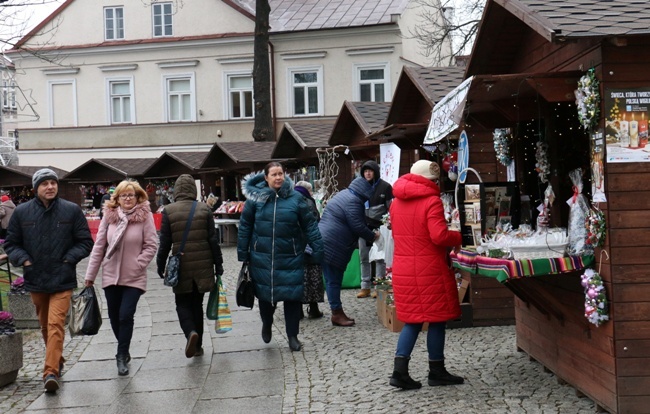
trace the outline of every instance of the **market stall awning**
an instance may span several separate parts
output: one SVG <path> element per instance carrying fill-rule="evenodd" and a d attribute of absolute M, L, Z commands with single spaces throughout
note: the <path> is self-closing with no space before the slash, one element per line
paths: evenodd
<path fill-rule="evenodd" d="M 145 178 L 154 179 L 174 178 L 184 174 L 195 175 L 199 170 L 201 165 L 208 154 L 207 150 L 199 152 L 166 152 L 157 159 L 143 174 Z"/>
<path fill-rule="evenodd" d="M 252 142 L 229 142 L 215 143 L 210 151 L 201 165 L 201 170 L 206 171 L 217 171 L 223 173 L 233 172 L 234 173 L 246 173 L 261 169 L 265 165 L 272 160 L 279 161 L 283 161 L 283 159 L 272 159 L 272 152 L 277 142 Z"/>
<path fill-rule="evenodd" d="M 75 169 L 62 178 L 66 181 L 82 183 L 97 183 L 118 182 L 128 178 L 138 178 L 143 177 L 144 172 L 156 161 L 156 158 L 135 158 L 113 159 L 95 159 L 93 158 Z"/>
<path fill-rule="evenodd" d="M 64 177 L 69 172 L 58 168 L 50 166 L 0 166 L 0 185 L 4 188 L 11 187 L 26 186 L 32 189 L 32 177 L 35 172 L 43 168 L 48 168 L 56 172 L 59 178 Z"/>
<path fill-rule="evenodd" d="M 477 75 L 469 78 L 447 95 L 434 107 L 428 129 L 423 144 L 432 144 L 442 139 L 457 129 L 465 121 L 475 122 L 488 129 L 502 127 L 518 122 L 543 116 L 539 111 L 540 106 L 535 102 L 540 98 L 548 102 L 571 102 L 575 100 L 574 91 L 581 73 L 577 71 L 533 74 Z"/>
<path fill-rule="evenodd" d="M 271 154 L 273 158 L 291 158 L 300 159 L 317 158 L 315 149 L 328 146 L 328 141 L 330 137 L 334 122 L 329 120 L 322 123 L 307 123 L 289 122 L 285 123 L 274 148 Z"/>

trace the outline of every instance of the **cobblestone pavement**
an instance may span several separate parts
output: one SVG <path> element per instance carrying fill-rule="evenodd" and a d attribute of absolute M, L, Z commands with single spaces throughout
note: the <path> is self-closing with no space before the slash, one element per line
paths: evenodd
<path fill-rule="evenodd" d="M 424 383 L 422 390 L 401 391 L 387 385 L 398 334 L 389 332 L 377 321 L 374 298 L 356 299 L 356 290 L 345 290 L 342 295 L 345 311 L 358 322 L 353 328 L 332 327 L 326 305 L 321 305 L 325 318 L 302 321 L 300 338 L 303 343 L 302 352 L 290 352 L 287 345 L 282 308 L 278 306 L 271 345 L 264 344 L 259 336 L 261 325 L 256 307 L 253 311 L 237 308 L 231 296 L 230 303 L 233 314 L 233 331 L 224 335 L 215 334 L 210 328 L 211 344 L 206 344 L 206 358 L 188 360 L 181 356 L 184 343 L 174 311 L 173 298 L 157 277 L 153 263 L 150 267 L 149 291 L 141 299 L 136 316 L 136 332 L 132 349 L 131 374 L 126 379 L 115 376 L 111 333 L 106 319 L 99 336 L 66 338 L 64 355 L 67 361 L 62 388 L 56 397 L 43 398 L 41 375 L 44 347 L 38 331 L 25 331 L 24 365 L 16 382 L 0 389 L 0 413 L 43 412 L 59 412 L 64 413 L 102 411 L 108 413 L 188 412 L 339 413 L 369 412 L 374 413 L 594 413 L 596 406 L 590 399 L 577 397 L 574 387 L 560 384 L 554 375 L 516 349 L 514 326 L 447 330 L 446 363 L 449 372 L 465 377 L 465 385 L 432 388 L 426 385 L 427 366 L 425 334 L 420 335 L 411 359 L 411 375 Z M 239 268 L 234 247 L 224 247 L 225 286 L 232 292 Z M 102 398 L 90 398 L 86 395 L 99 384 L 103 390 Z M 81 275 L 85 269 L 85 261 L 77 269 Z"/>

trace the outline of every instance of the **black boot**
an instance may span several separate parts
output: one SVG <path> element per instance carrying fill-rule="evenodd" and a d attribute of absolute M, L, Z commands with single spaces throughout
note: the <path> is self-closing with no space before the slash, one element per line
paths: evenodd
<path fill-rule="evenodd" d="M 444 364 L 444 360 L 436 361 L 429 360 L 429 368 L 428 383 L 430 386 L 455 385 L 464 383 L 464 378 L 450 374 L 445 368 Z"/>
<path fill-rule="evenodd" d="M 269 343 L 271 341 L 272 337 L 272 326 L 271 324 L 267 325 L 263 323 L 262 330 L 262 338 L 265 343 Z"/>
<path fill-rule="evenodd" d="M 323 317 L 323 313 L 319 310 L 317 302 L 311 302 L 308 306 L 308 317 L 311 319 L 315 319 Z"/>
<path fill-rule="evenodd" d="M 421 388 L 422 384 L 419 382 L 412 379 L 409 375 L 408 370 L 408 366 L 410 358 L 402 357 L 394 357 L 394 370 L 389 383 L 392 386 L 407 390 L 416 389 Z"/>
<path fill-rule="evenodd" d="M 291 350 L 292 351 L 296 352 L 301 350 L 301 343 L 296 336 L 292 336 L 288 338 L 288 340 L 289 346 Z"/>
<path fill-rule="evenodd" d="M 116 357 L 118 371 L 118 375 L 123 376 L 128 375 L 129 371 L 127 364 L 127 355 L 119 355 L 119 353 Z"/>

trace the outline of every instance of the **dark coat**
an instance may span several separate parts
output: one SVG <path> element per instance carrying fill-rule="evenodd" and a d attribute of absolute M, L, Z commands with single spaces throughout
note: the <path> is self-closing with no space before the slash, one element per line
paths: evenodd
<path fill-rule="evenodd" d="M 323 244 L 316 220 L 302 195 L 294 190 L 292 181 L 287 177 L 282 186 L 277 192 L 268 186 L 263 173 L 247 175 L 242 182 L 242 190 L 247 199 L 241 216 L 238 237 L 238 261 L 249 261 L 252 279 L 255 283 L 256 296 L 261 299 L 273 303 L 281 301 L 302 301 L 303 296 L 305 249 L 307 242 L 312 249 L 312 260 L 316 263 L 322 262 Z"/>
<path fill-rule="evenodd" d="M 368 201 L 368 207 L 383 206 L 385 210 L 385 214 L 387 214 L 393 197 L 392 186 L 387 182 L 380 178 L 380 170 L 379 166 L 375 161 L 369 160 L 362 165 L 360 172 L 362 178 L 364 174 L 364 170 L 369 169 L 373 170 L 375 178 L 372 183 L 373 191 L 371 196 Z M 381 220 L 374 219 L 368 216 L 368 210 L 366 210 L 366 221 L 369 227 L 373 229 L 378 229 L 382 224 Z"/>
<path fill-rule="evenodd" d="M 336 268 L 345 270 L 353 252 L 358 246 L 358 239 L 362 238 L 369 242 L 374 242 L 374 234 L 367 225 L 365 220 L 364 203 L 369 199 L 372 189 L 371 184 L 362 177 L 358 177 L 353 180 L 348 188 L 336 194 L 328 202 L 324 210 L 319 224 L 319 228 L 325 244 L 325 263 Z"/>
<path fill-rule="evenodd" d="M 394 256 L 392 270 L 392 283 L 398 320 L 408 323 L 442 322 L 454 319 L 461 315 L 454 272 L 448 266 L 448 248 L 462 244 L 460 232 L 448 230 L 443 210 L 439 187 L 433 182 L 421 176 L 413 174 L 405 174 L 394 183 L 395 197 L 390 209 L 394 246 Z"/>
<path fill-rule="evenodd" d="M 200 293 L 209 292 L 215 285 L 215 273 L 219 275 L 223 274 L 223 259 L 211 209 L 204 203 L 198 201 L 180 262 L 180 276 L 178 284 L 173 290 L 175 294 L 191 293 L 195 282 Z M 174 188 L 174 203 L 169 204 L 164 207 L 160 232 L 160 242 L 156 259 L 158 274 L 163 277 L 169 253 L 176 254 L 180 248 L 186 225 L 193 202 L 196 198 L 197 190 L 194 179 L 191 175 L 184 174 L 177 179 Z"/>
<path fill-rule="evenodd" d="M 24 261 L 30 261 L 33 265 L 24 267 L 25 289 L 30 292 L 47 293 L 54 293 L 73 289 L 77 287 L 76 264 L 89 255 L 93 246 L 93 242 L 86 218 L 78 205 L 57 197 L 46 207 L 38 197 L 18 205 L 9 223 L 8 232 L 4 248 L 14 266 L 23 266 Z"/>

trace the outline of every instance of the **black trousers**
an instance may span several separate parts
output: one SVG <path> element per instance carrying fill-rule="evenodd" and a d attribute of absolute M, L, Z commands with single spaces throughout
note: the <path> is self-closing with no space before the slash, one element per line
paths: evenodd
<path fill-rule="evenodd" d="M 121 285 L 104 287 L 104 292 L 106 298 L 109 318 L 115 337 L 118 341 L 117 355 L 129 355 L 130 343 L 133 335 L 134 317 L 140 296 L 144 293 L 141 289 Z"/>
<path fill-rule="evenodd" d="M 195 283 L 194 282 L 192 292 L 184 294 L 176 294 L 175 297 L 176 309 L 180 325 L 187 339 L 192 331 L 196 331 L 199 336 L 197 348 L 202 346 L 202 340 L 204 329 L 204 311 L 202 306 L 204 297 L 204 293 L 199 293 Z"/>
<path fill-rule="evenodd" d="M 288 337 L 297 336 L 299 332 L 299 325 L 302 308 L 302 303 L 299 301 L 285 301 L 283 302 L 285 317 L 286 333 Z M 271 325 L 273 322 L 273 316 L 277 305 L 260 299 L 259 301 L 260 315 L 264 325 Z"/>

